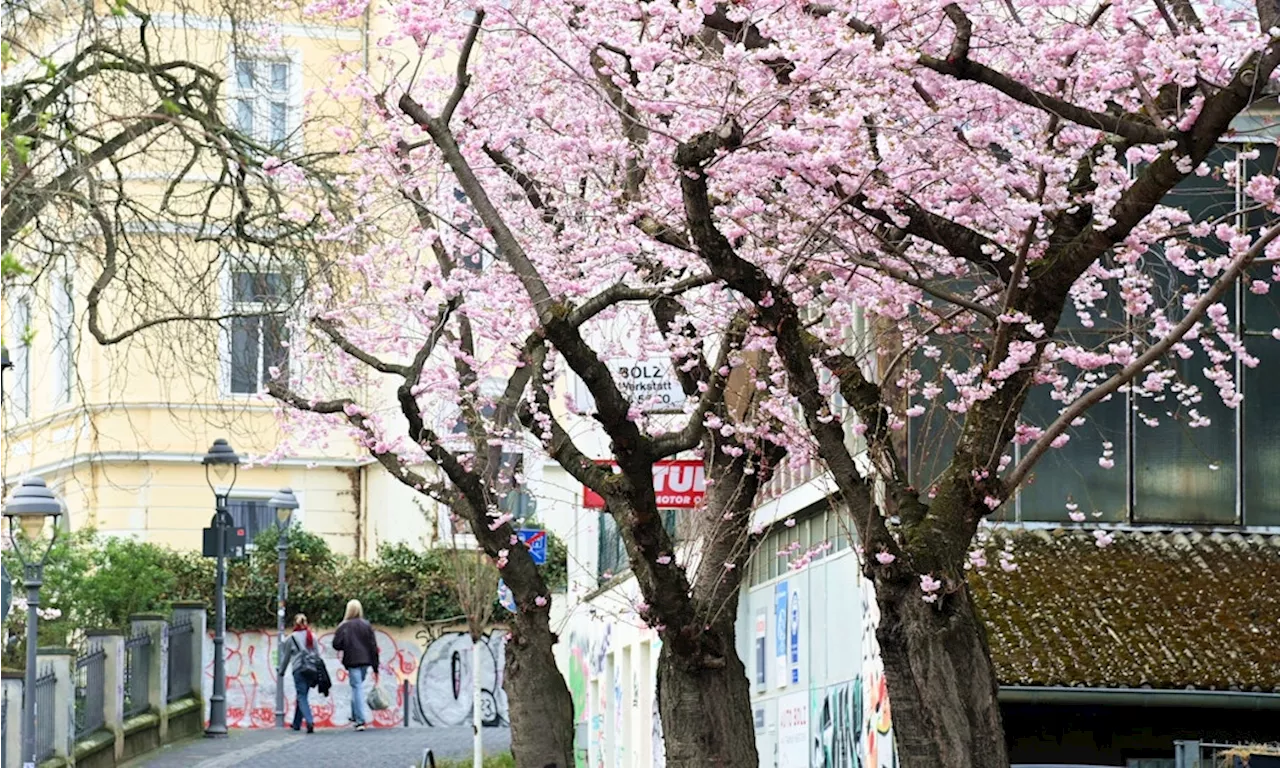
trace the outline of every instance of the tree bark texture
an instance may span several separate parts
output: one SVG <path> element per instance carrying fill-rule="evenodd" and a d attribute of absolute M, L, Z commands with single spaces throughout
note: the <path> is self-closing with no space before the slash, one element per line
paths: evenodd
<path fill-rule="evenodd" d="M 504 686 L 508 699 L 511 730 L 511 750 L 518 768 L 571 768 L 575 765 L 573 751 L 574 729 L 572 700 L 564 678 L 558 669 L 552 650 L 557 638 L 550 628 L 546 611 L 522 612 L 512 618 L 512 635 L 506 646 L 505 657 Z"/>
<path fill-rule="evenodd" d="M 677 654 L 670 643 L 663 643 L 658 666 L 657 692 L 667 763 L 668 768 L 716 768 L 720 767 L 757 768 L 758 761 L 748 679 L 745 668 L 734 647 L 733 625 L 726 621 L 702 637 L 704 643 L 721 645 L 719 654 L 708 663 Z"/>
<path fill-rule="evenodd" d="M 921 591 L 912 583 L 877 583 L 876 598 L 882 616 L 876 631 L 893 708 L 894 735 L 900 768 L 1005 768 L 1009 765 L 996 693 L 998 688 L 994 668 L 990 661 L 985 631 L 966 587 L 936 603 L 923 602 Z"/>

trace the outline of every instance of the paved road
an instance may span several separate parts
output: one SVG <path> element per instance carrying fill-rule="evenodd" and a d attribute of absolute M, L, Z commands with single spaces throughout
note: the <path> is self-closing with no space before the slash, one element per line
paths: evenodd
<path fill-rule="evenodd" d="M 417 765 L 425 749 L 430 747 L 438 758 L 460 758 L 471 754 L 472 735 L 470 727 L 415 727 L 378 729 L 356 732 L 350 729 L 322 729 L 311 735 L 295 733 L 291 730 L 234 730 L 227 739 L 197 739 L 170 746 L 130 763 L 128 768 L 231 768 L 235 766 L 253 766 L 257 768 L 379 768 L 406 768 Z M 483 736 L 486 752 L 501 752 L 509 749 L 510 730 L 503 728 L 484 729 Z"/>

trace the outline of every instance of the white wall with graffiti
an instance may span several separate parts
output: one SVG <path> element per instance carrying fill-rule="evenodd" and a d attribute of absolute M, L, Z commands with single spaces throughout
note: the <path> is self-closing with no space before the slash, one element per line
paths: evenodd
<path fill-rule="evenodd" d="M 847 548 L 748 589 L 739 605 L 738 646 L 750 677 L 756 733 L 761 765 L 779 768 L 896 768 L 891 711 L 874 629 L 879 617 L 869 583 L 862 578 L 855 551 Z"/>
<path fill-rule="evenodd" d="M 862 578 L 856 553 L 831 518 L 820 522 L 813 513 L 798 526 L 779 526 L 785 541 L 781 546 L 768 535 L 757 552 L 738 605 L 737 628 L 738 650 L 748 672 L 761 768 L 897 768 L 890 707 L 874 630 L 879 617 L 869 583 Z M 635 606 L 640 602 L 634 581 L 628 579 L 570 608 L 562 636 L 562 664 L 573 695 L 577 720 L 578 766 L 588 768 L 645 768 L 664 764 L 655 690 L 656 668 L 662 641 L 636 615 Z M 812 553 L 797 562 L 797 551 Z M 829 540 L 830 547 L 814 545 Z"/>
<path fill-rule="evenodd" d="M 576 606 L 568 618 L 561 645 L 568 651 L 562 662 L 574 702 L 577 725 L 575 740 L 578 768 L 646 768 L 665 765 L 656 700 L 656 670 L 662 643 L 656 632 L 640 621 L 635 610 L 638 598 L 634 580 L 628 580 Z"/>
<path fill-rule="evenodd" d="M 482 716 L 487 726 L 508 726 L 508 703 L 503 688 L 506 629 L 495 629 L 481 639 L 484 646 L 479 670 L 473 669 L 471 637 L 460 627 L 426 627 L 378 628 L 380 687 L 393 704 L 389 709 L 374 713 L 374 727 L 401 726 L 407 709 L 412 725 L 471 725 L 474 700 L 473 675 L 480 675 Z M 276 688 L 278 681 L 275 668 L 277 638 L 274 631 L 229 631 L 225 640 L 228 725 L 235 728 L 265 728 L 274 726 Z M 312 688 L 309 697 L 317 727 L 343 727 L 351 719 L 351 691 L 347 676 L 332 648 L 332 629 L 317 629 L 316 636 L 333 684 L 329 697 L 322 697 Z M 212 688 L 212 636 L 206 637 L 205 658 L 211 660 L 205 670 L 203 693 L 207 704 Z M 292 679 L 287 673 L 284 681 L 287 714 L 291 719 L 296 696 Z M 404 681 L 411 683 L 407 702 L 404 696 Z"/>

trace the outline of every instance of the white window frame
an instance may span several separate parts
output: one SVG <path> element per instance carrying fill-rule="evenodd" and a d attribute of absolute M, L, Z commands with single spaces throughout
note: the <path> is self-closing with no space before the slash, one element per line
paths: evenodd
<path fill-rule="evenodd" d="M 32 407 L 31 366 L 31 345 L 24 343 L 24 338 L 33 323 L 32 296 L 28 288 L 14 290 L 9 309 L 8 325 L 11 342 L 6 340 L 12 366 L 12 370 L 5 373 L 6 389 L 4 400 L 5 407 L 16 420 L 24 420 L 31 415 Z M 20 306 L 25 312 L 25 319 L 19 324 Z"/>
<path fill-rule="evenodd" d="M 51 402 L 55 407 L 71 404 L 76 370 L 75 317 L 75 286 L 73 273 L 67 271 L 57 276 L 52 284 L 50 300 L 51 311 L 52 380 Z"/>
<path fill-rule="evenodd" d="M 223 398 L 253 398 L 265 396 L 265 390 L 261 389 L 253 393 L 232 391 L 233 350 L 233 335 L 232 320 L 227 320 L 218 335 L 219 379 L 219 396 Z M 236 303 L 233 299 L 233 282 L 235 274 L 254 268 L 271 272 L 274 266 L 245 261 L 233 265 L 224 255 L 219 281 L 221 311 L 225 315 L 249 306 L 249 303 Z M 300 363 L 295 354 L 296 347 L 294 343 L 299 335 L 297 326 L 292 315 L 286 313 L 289 330 L 289 361 L 287 380 L 291 386 L 300 380 Z M 291 285 L 295 297 L 300 297 L 303 284 L 301 274 L 294 274 Z M 262 353 L 261 327 L 259 328 L 258 355 L 259 367 L 263 364 L 265 357 Z M 254 309 L 259 311 L 265 307 L 259 303 L 253 303 Z M 284 273 L 284 269 L 275 271 Z"/>
<path fill-rule="evenodd" d="M 301 117 L 303 109 L 302 65 L 303 57 L 300 49 L 270 49 L 249 47 L 229 52 L 227 62 L 227 95 L 226 118 L 229 125 L 239 128 L 239 115 L 238 108 L 240 101 L 247 98 L 253 100 L 254 129 L 250 136 L 264 145 L 272 145 L 269 135 L 271 97 L 274 93 L 270 88 L 270 63 L 282 63 L 287 65 L 287 71 L 285 141 L 276 147 L 295 152 L 302 151 Z M 258 87 L 244 90 L 239 83 L 238 62 L 251 61 L 255 63 L 255 79 Z"/>

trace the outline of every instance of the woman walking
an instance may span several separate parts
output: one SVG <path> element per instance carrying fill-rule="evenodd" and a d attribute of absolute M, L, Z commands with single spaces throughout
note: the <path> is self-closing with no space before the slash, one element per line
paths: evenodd
<path fill-rule="evenodd" d="M 278 680 L 282 680 L 285 672 L 292 661 L 293 669 L 292 675 L 297 697 L 295 713 L 292 725 L 293 731 L 299 731 L 304 720 L 309 734 L 314 732 L 314 720 L 308 697 L 309 689 L 318 684 L 318 674 L 317 667 L 324 665 L 318 654 L 318 647 L 305 615 L 300 613 L 294 617 L 294 628 L 281 650 L 278 668 Z"/>
<path fill-rule="evenodd" d="M 375 633 L 370 623 L 364 619 L 362 605 L 358 600 L 352 599 L 347 604 L 343 622 L 338 626 L 333 639 L 333 648 L 338 651 L 342 662 L 347 671 L 351 685 L 353 714 L 356 731 L 364 731 L 369 718 L 367 702 L 363 693 L 363 684 L 372 668 L 375 687 L 379 679 L 378 663 L 380 655 Z"/>

